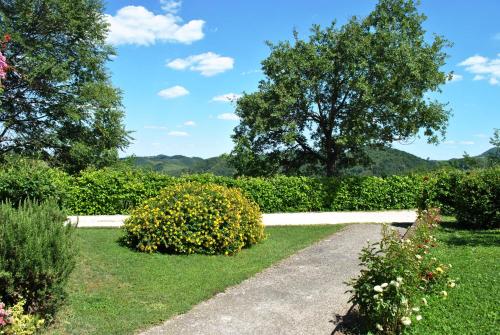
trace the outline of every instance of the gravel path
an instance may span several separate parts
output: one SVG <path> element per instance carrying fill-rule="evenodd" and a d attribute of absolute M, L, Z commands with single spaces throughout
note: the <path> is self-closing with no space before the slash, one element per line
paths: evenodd
<path fill-rule="evenodd" d="M 337 313 L 343 315 L 349 308 L 348 300 L 349 295 L 344 292 L 349 288 L 343 283 L 359 273 L 358 254 L 368 238 L 373 241 L 379 239 L 381 226 L 376 224 L 357 224 L 349 226 L 337 233 L 295 254 L 236 286 L 232 287 L 208 300 L 201 303 L 185 314 L 173 318 L 140 334 L 145 335 L 167 334 L 184 335 L 277 335 L 281 334 L 292 335 L 330 335 L 336 326 L 332 321 Z"/>
<path fill-rule="evenodd" d="M 411 223 L 415 221 L 416 217 L 416 210 L 396 210 L 397 211 L 347 212 L 323 212 L 301 213 L 287 213 L 263 214 L 263 222 L 265 226 L 284 225 L 322 224 L 362 223 L 383 223 L 392 222 Z M 120 227 L 128 216 L 124 215 L 102 215 L 100 216 L 70 216 L 69 219 L 74 224 L 78 221 L 78 227 Z"/>

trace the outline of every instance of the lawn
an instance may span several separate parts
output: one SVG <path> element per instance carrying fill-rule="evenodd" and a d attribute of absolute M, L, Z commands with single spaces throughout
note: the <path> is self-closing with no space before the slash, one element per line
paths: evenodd
<path fill-rule="evenodd" d="M 56 324 L 46 333 L 51 334 L 131 334 L 137 331 L 159 323 L 177 314 L 185 312 L 194 305 L 222 291 L 227 287 L 238 283 L 278 261 L 311 244 L 341 229 L 340 225 L 317 226 L 273 227 L 266 228 L 267 240 L 234 256 L 211 256 L 193 255 L 187 256 L 152 254 L 144 254 L 132 251 L 119 245 L 117 241 L 122 232 L 117 229 L 77 229 L 77 243 L 80 250 L 79 262 L 70 279 L 67 303 L 58 314 Z"/>
<path fill-rule="evenodd" d="M 438 298 L 429 300 L 429 307 L 422 310 L 423 320 L 416 325 L 409 328 L 406 334 L 445 334 L 449 335 L 482 334 L 500 334 L 500 321 L 499 317 L 500 305 L 500 284 L 499 280 L 500 268 L 500 230 L 478 231 L 457 230 L 452 228 L 453 224 L 449 223 L 440 229 L 437 235 L 440 245 L 435 251 L 435 255 L 445 263 L 449 263 L 453 266 L 450 272 L 452 278 L 458 278 L 457 287 L 449 290 L 449 297 L 445 300 Z"/>

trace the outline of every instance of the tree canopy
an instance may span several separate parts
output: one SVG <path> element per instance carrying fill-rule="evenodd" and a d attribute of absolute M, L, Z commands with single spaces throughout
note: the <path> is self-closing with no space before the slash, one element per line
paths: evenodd
<path fill-rule="evenodd" d="M 449 77 L 441 68 L 447 56 L 443 49 L 450 45 L 443 37 L 435 35 L 429 43 L 422 25 L 426 17 L 418 11 L 416 3 L 411 0 L 381 0 L 367 17 L 362 19 L 354 17 L 341 27 L 334 22 L 328 27 L 313 26 L 308 40 L 302 40 L 295 31 L 293 41 L 268 43 L 271 53 L 261 64 L 265 79 L 260 81 L 257 92 L 243 95 L 237 102 L 236 113 L 241 119 L 232 136 L 236 146 L 231 154 L 231 161 L 240 174 L 255 175 L 282 173 L 298 173 L 305 169 L 318 170 L 329 176 L 337 174 L 344 168 L 369 161 L 365 149 L 385 147 L 396 141 L 406 141 L 422 134 L 432 143 L 436 143 L 444 134 L 449 116 L 446 105 L 432 98 Z"/>
<path fill-rule="evenodd" d="M 103 5 L 100 0 L 0 0 L 0 32 L 11 36 L 3 51 L 9 68 L 2 82 L 3 92 L 0 96 L 0 156 L 12 153 L 36 156 L 50 161 L 71 171 L 77 171 L 90 165 L 99 167 L 118 160 L 118 150 L 126 147 L 129 143 L 129 136 L 123 125 L 123 114 L 120 91 L 111 85 L 105 65 L 115 51 L 105 43 L 108 27 L 103 14 Z"/>

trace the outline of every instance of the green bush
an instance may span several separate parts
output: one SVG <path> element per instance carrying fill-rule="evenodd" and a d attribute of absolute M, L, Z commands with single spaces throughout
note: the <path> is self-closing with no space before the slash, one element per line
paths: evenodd
<path fill-rule="evenodd" d="M 458 224 L 464 227 L 477 229 L 500 228 L 500 167 L 495 168 L 472 171 L 461 178 L 455 190 L 455 198 L 454 202 Z"/>
<path fill-rule="evenodd" d="M 456 286 L 455 282 L 448 277 L 448 265 L 441 264 L 436 258 L 431 255 L 430 251 L 437 243 L 432 231 L 439 217 L 438 212 L 431 212 L 425 211 L 420 213 L 414 233 L 410 238 L 402 240 L 397 231 L 384 225 L 382 241 L 378 243 L 369 244 L 360 252 L 360 260 L 363 268 L 360 275 L 351 281 L 352 291 L 351 302 L 358 306 L 360 314 L 364 318 L 366 329 L 369 333 L 384 334 L 401 334 L 404 328 L 422 319 L 421 310 L 427 306 L 427 297 L 439 294 L 446 298 L 448 289 Z"/>
<path fill-rule="evenodd" d="M 279 176 L 266 178 L 260 177 L 251 177 L 235 178 L 215 176 L 208 174 L 203 174 L 199 175 L 182 176 L 180 180 L 195 181 L 205 183 L 209 182 L 230 187 L 238 187 L 249 198 L 256 202 L 264 213 L 289 212 L 317 211 L 325 209 L 325 198 L 327 194 L 323 183 L 320 179 L 308 177 L 297 177 Z"/>
<path fill-rule="evenodd" d="M 71 178 L 65 173 L 58 169 L 49 167 L 46 163 L 42 161 L 16 157 L 9 157 L 6 162 L 0 168 L 0 201 L 9 201 L 16 205 L 27 199 L 42 201 L 53 199 L 60 205 L 62 205 L 68 194 Z"/>
<path fill-rule="evenodd" d="M 330 208 L 336 211 L 359 210 L 378 210 L 401 209 L 409 209 L 417 207 L 417 195 L 421 192 L 422 182 L 420 176 L 392 176 L 387 178 L 375 177 L 348 177 L 340 179 L 333 192 L 332 202 Z"/>
<path fill-rule="evenodd" d="M 69 198 L 66 203 L 66 205 L 71 214 L 86 215 L 126 214 L 143 201 L 158 194 L 161 189 L 172 182 L 173 178 L 163 174 L 156 173 L 127 168 L 118 169 L 108 168 L 97 170 L 86 170 L 74 179 Z"/>
<path fill-rule="evenodd" d="M 133 210 L 130 218 L 126 220 L 124 227 L 125 235 L 123 240 L 126 245 L 143 252 L 164 252 L 186 254 L 198 253 L 207 254 L 232 254 L 263 239 L 264 235 L 261 214 L 257 205 L 248 199 L 237 189 L 209 183 L 188 182 L 174 184 L 163 189 L 158 196 L 145 201 L 141 206 Z"/>
<path fill-rule="evenodd" d="M 465 174 L 463 171 L 454 169 L 443 169 L 422 177 L 423 183 L 422 192 L 419 193 L 418 200 L 418 206 L 420 209 L 433 208 L 440 208 L 442 214 L 449 215 L 454 215 L 455 213 L 456 189 L 461 179 Z"/>
<path fill-rule="evenodd" d="M 27 201 L 20 204 L 19 208 L 13 208 L 10 203 L 4 203 L 0 205 L 0 301 L 13 305 L 20 296 L 26 300 L 26 309 L 31 312 L 45 316 L 53 315 L 64 296 L 64 286 L 75 264 L 75 252 L 73 238 L 74 228 L 65 224 L 66 216 L 59 208 L 55 202 L 37 203 Z"/>

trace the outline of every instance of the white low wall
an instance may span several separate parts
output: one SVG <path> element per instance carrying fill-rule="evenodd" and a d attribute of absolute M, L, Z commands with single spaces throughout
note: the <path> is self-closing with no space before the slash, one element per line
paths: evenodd
<path fill-rule="evenodd" d="M 319 212 L 297 213 L 285 213 L 263 214 L 263 222 L 266 226 L 289 225 L 335 224 L 350 223 L 391 223 L 395 222 L 406 223 L 413 223 L 416 219 L 416 210 L 400 210 L 396 211 L 384 211 L 362 212 Z M 126 215 L 99 215 L 97 216 L 70 216 L 69 219 L 72 224 L 78 224 L 78 227 L 120 227 L 128 216 Z"/>

